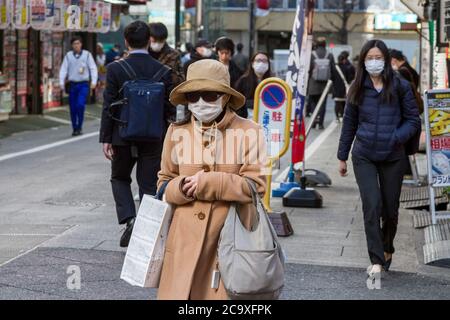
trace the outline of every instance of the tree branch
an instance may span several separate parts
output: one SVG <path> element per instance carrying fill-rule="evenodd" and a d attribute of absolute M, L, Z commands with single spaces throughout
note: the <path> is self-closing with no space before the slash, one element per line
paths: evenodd
<path fill-rule="evenodd" d="M 339 29 L 334 30 L 330 29 L 322 24 L 319 25 L 319 27 L 324 31 L 322 32 L 331 33 L 338 31 Z"/>
<path fill-rule="evenodd" d="M 357 27 L 362 26 L 364 25 L 364 21 L 367 19 L 361 19 L 360 21 L 352 26 L 352 28 L 350 28 L 349 32 L 353 32 Z"/>

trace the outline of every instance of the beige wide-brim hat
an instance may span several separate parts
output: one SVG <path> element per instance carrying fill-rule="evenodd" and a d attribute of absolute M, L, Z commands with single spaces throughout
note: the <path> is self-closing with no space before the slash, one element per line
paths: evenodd
<path fill-rule="evenodd" d="M 188 104 L 184 93 L 200 91 L 215 91 L 230 95 L 230 101 L 226 104 L 234 110 L 237 110 L 245 104 L 245 97 L 240 93 L 230 87 L 230 75 L 227 67 L 219 61 L 211 59 L 203 59 L 191 64 L 188 68 L 186 81 L 182 83 L 172 90 L 170 97 L 170 101 L 173 105 Z"/>

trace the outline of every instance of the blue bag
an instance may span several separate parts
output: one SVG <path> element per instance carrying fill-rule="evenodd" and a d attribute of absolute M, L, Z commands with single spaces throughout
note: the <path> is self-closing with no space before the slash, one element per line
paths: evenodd
<path fill-rule="evenodd" d="M 114 121 L 119 122 L 119 135 L 123 140 L 130 141 L 153 141 L 163 139 L 163 135 L 165 128 L 164 115 L 165 85 L 160 81 L 170 69 L 164 65 L 151 79 L 142 78 L 138 78 L 133 69 L 126 60 L 119 60 L 118 62 L 130 79 L 124 83 L 119 93 L 123 93 L 123 98 L 119 101 L 112 103 L 110 107 L 110 115 Z M 113 116 L 111 110 L 116 106 L 121 106 L 120 115 L 119 119 Z"/>

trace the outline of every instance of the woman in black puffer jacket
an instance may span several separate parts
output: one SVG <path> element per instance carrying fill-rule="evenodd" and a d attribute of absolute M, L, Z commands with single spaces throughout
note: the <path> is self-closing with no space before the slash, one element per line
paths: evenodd
<path fill-rule="evenodd" d="M 352 158 L 353 168 L 361 196 L 363 207 L 365 228 L 368 250 L 371 263 L 367 270 L 369 277 L 374 278 L 381 273 L 383 267 L 387 272 L 391 263 L 394 250 L 393 242 L 397 230 L 399 202 L 404 171 L 405 145 L 421 127 L 417 103 L 410 84 L 404 80 L 395 75 L 392 69 L 388 49 L 384 42 L 377 40 L 371 40 L 364 45 L 360 54 L 359 66 L 357 70 L 356 78 L 349 91 L 344 117 L 338 153 L 340 175 L 344 177 L 347 173 L 347 160 L 353 141 Z"/>

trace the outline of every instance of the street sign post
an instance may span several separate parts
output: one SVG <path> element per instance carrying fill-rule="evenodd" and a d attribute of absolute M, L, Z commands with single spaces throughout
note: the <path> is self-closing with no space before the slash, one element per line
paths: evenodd
<path fill-rule="evenodd" d="M 446 219 L 450 218 L 450 211 L 442 211 L 436 212 L 434 187 L 450 187 L 450 89 L 444 90 L 430 90 L 425 92 L 424 97 L 425 107 L 424 109 L 427 141 L 426 142 L 427 157 L 428 179 L 430 203 L 430 211 L 432 215 L 432 223 L 436 225 L 437 219 Z"/>
<path fill-rule="evenodd" d="M 265 195 L 264 203 L 269 211 L 270 209 L 270 201 L 272 170 L 272 163 L 283 156 L 288 150 L 290 142 L 290 125 L 292 106 L 292 93 L 290 88 L 286 82 L 280 79 L 272 77 L 264 80 L 258 86 L 255 92 L 254 121 L 262 125 L 267 145 L 267 153 L 270 159 L 270 165 L 268 179 L 268 189 Z"/>

